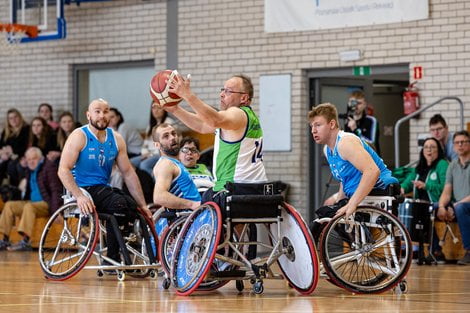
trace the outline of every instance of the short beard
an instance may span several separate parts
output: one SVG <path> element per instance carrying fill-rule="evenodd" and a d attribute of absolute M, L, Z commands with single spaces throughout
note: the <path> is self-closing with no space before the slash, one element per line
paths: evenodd
<path fill-rule="evenodd" d="M 167 148 L 162 148 L 162 151 L 166 154 L 173 157 L 177 157 L 179 153 L 179 147 L 173 148 L 169 147 Z"/>
<path fill-rule="evenodd" d="M 106 124 L 105 122 L 106 125 L 104 126 L 100 126 L 97 124 L 98 123 L 92 120 L 90 120 L 90 124 L 95 128 L 101 131 L 106 129 L 108 126 L 109 124 L 109 120 Z"/>

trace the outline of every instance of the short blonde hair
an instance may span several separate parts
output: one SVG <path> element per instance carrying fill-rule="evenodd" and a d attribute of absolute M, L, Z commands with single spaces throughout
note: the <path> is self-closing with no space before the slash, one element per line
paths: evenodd
<path fill-rule="evenodd" d="M 338 112 L 334 104 L 328 103 L 323 103 L 316 106 L 312 107 L 312 109 L 308 114 L 309 121 L 312 121 L 315 117 L 319 116 L 323 116 L 329 123 L 332 120 L 334 120 L 336 124 L 336 128 L 339 128 Z"/>

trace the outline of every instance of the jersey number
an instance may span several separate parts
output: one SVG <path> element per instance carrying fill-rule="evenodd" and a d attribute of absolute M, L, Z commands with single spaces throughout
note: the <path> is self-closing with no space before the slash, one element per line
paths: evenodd
<path fill-rule="evenodd" d="M 261 159 L 262 162 L 263 153 L 262 148 L 262 141 L 255 141 L 255 150 L 252 156 L 252 163 L 256 163 L 258 159 Z"/>

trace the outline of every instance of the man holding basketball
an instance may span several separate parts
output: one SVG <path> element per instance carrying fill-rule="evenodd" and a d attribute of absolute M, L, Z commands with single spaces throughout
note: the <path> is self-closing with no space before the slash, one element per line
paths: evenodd
<path fill-rule="evenodd" d="M 104 99 L 98 99 L 91 102 L 86 113 L 89 123 L 73 131 L 68 138 L 63 149 L 62 156 L 60 161 L 58 175 L 64 186 L 75 197 L 78 206 L 82 213 L 87 214 L 96 210 L 101 213 L 105 213 L 115 216 L 119 225 L 126 225 L 129 214 L 139 206 L 151 219 L 151 212 L 147 209 L 140 182 L 128 158 L 126 145 L 122 136 L 108 127 L 110 107 Z M 112 166 L 116 163 L 130 192 L 137 204 L 129 197 L 119 190 L 110 186 L 109 182 Z M 108 257 L 116 260 L 120 260 L 119 247 L 111 223 L 107 223 L 107 231 Z M 82 191 L 80 187 L 86 190 L 91 196 L 93 200 L 89 199 Z"/>
<path fill-rule="evenodd" d="M 226 81 L 220 93 L 220 111 L 216 110 L 204 102 L 194 94 L 190 87 L 190 81 L 178 74 L 169 81 L 169 91 L 184 99 L 195 112 L 189 112 L 178 105 L 170 106 L 165 106 L 165 110 L 170 112 L 194 131 L 205 134 L 215 132 L 213 171 L 215 186 L 204 194 L 203 201 L 218 200 L 213 197 L 223 190 L 226 182 L 254 183 L 267 181 L 265 170 L 262 158 L 262 143 L 263 135 L 259 119 L 250 106 L 253 98 L 253 86 L 251 80 L 243 75 L 235 75 Z"/>

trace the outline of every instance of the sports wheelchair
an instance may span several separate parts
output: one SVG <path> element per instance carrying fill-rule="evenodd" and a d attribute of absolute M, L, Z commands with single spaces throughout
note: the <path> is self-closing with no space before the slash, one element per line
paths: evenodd
<path fill-rule="evenodd" d="M 320 271 L 328 276 L 330 282 L 353 293 L 380 293 L 394 288 L 397 293 L 406 292 L 408 288 L 405 277 L 412 262 L 412 243 L 408 232 L 406 228 L 397 217 L 398 204 L 403 200 L 400 196 L 399 186 L 391 185 L 386 190 L 374 189 L 361 203 L 354 214 L 347 221 L 343 215 L 338 217 L 317 219 L 318 223 L 326 223 L 319 239 L 319 248 L 322 265 Z"/>
<path fill-rule="evenodd" d="M 298 212 L 291 206 L 284 202 L 284 198 L 280 193 L 286 186 L 280 182 L 255 184 L 226 184 L 227 193 L 224 211 L 220 209 L 219 205 L 213 202 L 208 202 L 178 221 L 173 223 L 161 237 L 159 249 L 163 268 L 169 272 L 169 280 L 164 287 L 168 287 L 172 283 L 178 295 L 188 295 L 196 291 L 205 291 L 219 288 L 231 280 L 236 280 L 236 288 L 241 292 L 244 288 L 243 280 L 249 280 L 256 294 L 260 294 L 264 291 L 263 279 L 287 279 L 290 285 L 302 294 L 310 294 L 316 287 L 319 275 L 319 263 L 314 242 L 306 224 Z M 256 240 L 257 225 L 266 229 L 269 239 L 268 243 Z M 264 256 L 256 256 L 256 247 L 264 247 L 270 251 Z M 274 267 L 277 262 L 282 273 L 275 273 Z"/>
<path fill-rule="evenodd" d="M 81 213 L 75 200 L 70 193 L 66 192 L 64 196 L 64 205 L 57 210 L 51 217 L 44 228 L 39 245 L 39 261 L 46 278 L 59 281 L 68 279 L 74 276 L 83 268 L 96 270 L 99 277 L 105 274 L 116 274 L 119 281 L 124 281 L 127 274 L 133 277 L 149 277 L 156 278 L 159 267 L 157 260 L 152 248 L 152 241 L 158 241 L 153 224 L 142 212 L 137 212 L 128 228 L 123 231 L 118 225 L 116 218 L 111 215 L 94 212 L 86 215 Z M 106 229 L 104 223 L 111 223 L 120 248 L 121 263 L 106 256 Z M 53 230 L 54 224 L 62 227 L 59 236 Z M 83 193 L 92 199 L 86 190 L 82 189 Z M 90 260 L 91 256 L 95 256 L 95 263 Z"/>

